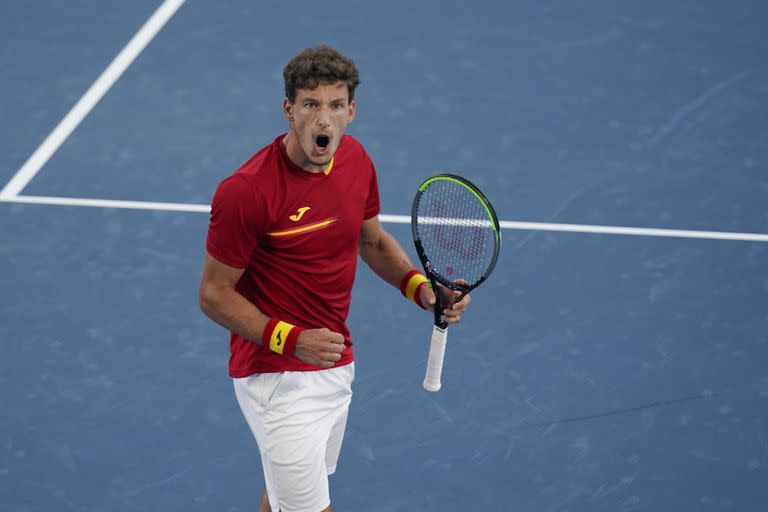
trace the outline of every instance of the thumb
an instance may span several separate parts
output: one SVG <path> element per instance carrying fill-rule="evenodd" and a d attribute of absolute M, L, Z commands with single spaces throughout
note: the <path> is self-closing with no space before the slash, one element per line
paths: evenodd
<path fill-rule="evenodd" d="M 429 287 L 428 286 L 424 286 L 424 291 L 423 295 L 425 296 L 426 300 L 426 304 L 429 306 L 434 306 L 436 302 L 435 294 L 433 290 Z"/>

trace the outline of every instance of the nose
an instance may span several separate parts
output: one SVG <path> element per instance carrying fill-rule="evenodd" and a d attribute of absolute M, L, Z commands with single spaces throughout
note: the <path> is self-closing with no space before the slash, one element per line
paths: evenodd
<path fill-rule="evenodd" d="M 322 128 L 326 128 L 330 126 L 330 114 L 328 110 L 329 109 L 321 108 L 318 113 L 317 118 L 317 122 L 318 126 Z"/>

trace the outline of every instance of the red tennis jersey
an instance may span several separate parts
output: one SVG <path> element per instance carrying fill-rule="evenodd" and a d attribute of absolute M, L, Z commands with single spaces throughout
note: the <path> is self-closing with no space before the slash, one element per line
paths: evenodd
<path fill-rule="evenodd" d="M 213 199 L 206 248 L 210 255 L 227 265 L 245 270 L 235 289 L 267 315 L 306 328 L 325 328 L 344 334 L 346 347 L 335 367 L 348 364 L 353 361 L 352 343 L 346 321 L 349 309 L 358 255 L 357 243 L 363 220 L 376 216 L 381 211 L 374 165 L 361 144 L 351 136 L 344 135 L 327 171 L 318 173 L 304 171 L 289 159 L 283 141 L 284 133 L 256 154 L 239 169 L 218 186 Z M 321 369 L 295 357 L 277 354 L 262 346 L 261 340 L 251 341 L 231 332 L 229 374 L 233 377 L 243 377 L 256 373 L 317 370 Z"/>

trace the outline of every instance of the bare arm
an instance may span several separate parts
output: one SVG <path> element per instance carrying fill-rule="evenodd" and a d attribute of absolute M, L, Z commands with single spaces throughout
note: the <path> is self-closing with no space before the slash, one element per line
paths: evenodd
<path fill-rule="evenodd" d="M 204 265 L 199 291 L 199 304 L 202 311 L 210 318 L 222 326 L 249 340 L 259 342 L 269 318 L 239 293 L 234 288 L 245 270 L 231 267 L 213 258 L 210 254 L 206 253 Z"/>
<path fill-rule="evenodd" d="M 387 232 L 383 228 L 377 216 L 364 221 L 358 243 L 360 256 L 367 265 L 379 276 L 385 281 L 398 288 L 403 278 L 407 272 L 415 267 L 397 241 Z M 450 324 L 458 322 L 470 300 L 470 296 L 466 295 L 461 301 L 444 311 L 444 319 Z M 431 310 L 435 302 L 435 296 L 430 286 L 421 286 L 421 302 Z M 440 287 L 443 304 L 451 304 L 458 293 Z"/>
<path fill-rule="evenodd" d="M 387 232 L 383 228 L 377 216 L 364 221 L 358 242 L 359 252 L 362 259 L 378 276 L 393 286 L 398 287 L 404 275 L 414 267 L 407 255 L 397 241 Z"/>
<path fill-rule="evenodd" d="M 202 311 L 215 322 L 247 339 L 260 344 L 262 334 L 269 320 L 267 316 L 238 292 L 235 287 L 244 271 L 224 264 L 206 253 L 199 291 L 199 304 Z M 344 349 L 344 336 L 323 328 L 304 330 L 298 337 L 294 355 L 301 360 L 314 365 L 327 368 L 339 360 Z"/>

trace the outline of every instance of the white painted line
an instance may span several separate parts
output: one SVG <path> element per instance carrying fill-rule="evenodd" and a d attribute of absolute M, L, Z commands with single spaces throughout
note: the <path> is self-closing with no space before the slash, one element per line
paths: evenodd
<path fill-rule="evenodd" d="M 500 221 L 501 228 L 506 229 L 584 233 L 641 236 L 709 239 L 745 241 L 768 242 L 768 234 L 754 233 L 727 232 L 667 229 L 610 226 L 571 224 L 562 224 L 527 222 Z"/>
<path fill-rule="evenodd" d="M 410 216 L 398 215 L 393 215 L 379 214 L 379 221 L 386 223 L 391 223 L 410 224 L 411 220 Z"/>
<path fill-rule="evenodd" d="M 103 208 L 132 209 L 160 211 L 193 212 L 196 213 L 210 213 L 210 205 L 178 203 L 152 202 L 96 199 L 59 197 L 39 196 L 16 196 L 9 198 L 0 198 L 0 202 L 24 203 L 29 204 L 45 205 L 66 206 L 96 207 Z"/>
<path fill-rule="evenodd" d="M 760 242 L 768 242 L 768 234 L 756 233 L 704 231 L 611 226 L 507 221 L 500 221 L 501 229 L 536 231 L 568 232 L 577 233 L 661 237 L 726 240 Z M 4 202 L 47 205 L 92 207 L 202 213 L 210 213 L 210 206 L 204 204 L 153 202 L 36 196 L 18 196 L 7 198 L 0 198 L 0 202 Z M 410 224 L 410 216 L 380 214 L 379 219 L 384 223 Z"/>
<path fill-rule="evenodd" d="M 181 6 L 185 0 L 166 0 L 147 21 L 75 105 L 0 192 L 0 199 L 9 199 L 18 196 L 22 191 L 108 91 Z"/>

